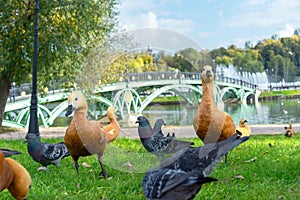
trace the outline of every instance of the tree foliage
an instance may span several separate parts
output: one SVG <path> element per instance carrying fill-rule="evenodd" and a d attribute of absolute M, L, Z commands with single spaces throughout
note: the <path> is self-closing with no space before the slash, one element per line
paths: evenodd
<path fill-rule="evenodd" d="M 38 46 L 38 74 L 39 88 L 50 87 L 50 80 L 59 81 L 65 87 L 69 87 L 73 84 L 85 57 L 89 52 L 109 35 L 114 29 L 116 22 L 116 15 L 118 14 L 116 10 L 117 0 L 103 0 L 99 1 L 81 0 L 55 0 L 51 1 L 40 1 L 39 11 Z M 1 27 L 0 32 L 0 90 L 1 94 L 0 103 L 0 125 L 1 127 L 3 117 L 4 109 L 8 95 L 10 86 L 13 81 L 18 84 L 31 81 L 33 50 L 33 36 L 35 17 L 35 0 L 27 0 L 23 1 L 13 0 L 0 2 L 1 9 L 0 18 Z"/>

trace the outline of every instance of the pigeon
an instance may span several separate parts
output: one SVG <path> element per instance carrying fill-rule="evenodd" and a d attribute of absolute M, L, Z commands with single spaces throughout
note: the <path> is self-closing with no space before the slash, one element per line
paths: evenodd
<path fill-rule="evenodd" d="M 181 151 L 166 159 L 159 164 L 155 169 L 162 168 L 167 168 L 177 170 L 175 169 L 180 169 L 188 173 L 193 176 L 197 176 L 207 177 L 216 167 L 219 162 L 221 162 L 223 156 L 229 151 L 235 147 L 249 139 L 249 136 L 242 137 L 241 133 L 238 132 L 229 138 L 220 142 L 214 143 L 210 143 L 203 146 L 197 147 L 191 147 L 185 150 L 186 151 Z M 201 172 L 201 174 L 198 173 Z"/>
<path fill-rule="evenodd" d="M 164 137 L 162 132 L 161 134 L 156 134 L 155 135 L 149 121 L 146 117 L 142 116 L 140 116 L 136 119 L 138 120 L 135 122 L 139 124 L 138 129 L 138 133 L 141 141 L 146 150 L 151 153 L 155 154 L 158 158 L 160 160 L 161 160 L 163 155 L 168 154 L 172 154 L 182 150 L 182 149 L 186 149 L 193 145 L 193 142 L 189 142 L 185 141 L 177 140 L 172 137 Z"/>
<path fill-rule="evenodd" d="M 0 148 L 0 149 L 4 154 L 5 157 L 9 157 L 13 155 L 21 154 L 21 152 L 13 150 L 5 149 Z"/>
<path fill-rule="evenodd" d="M 27 146 L 28 150 L 28 152 L 33 159 L 35 161 L 41 164 L 43 166 L 37 169 L 40 170 L 47 170 L 47 166 L 51 164 L 53 164 L 57 166 L 60 164 L 61 159 L 70 155 L 67 148 L 63 142 L 62 142 L 55 144 L 42 143 L 39 138 L 39 137 L 34 134 L 30 133 L 26 135 L 25 140 L 28 144 Z"/>
<path fill-rule="evenodd" d="M 153 135 L 159 135 L 164 137 L 164 135 L 161 129 L 164 124 L 165 126 L 165 123 L 163 119 L 160 119 L 156 120 L 156 121 L 153 128 Z"/>
<path fill-rule="evenodd" d="M 175 138 L 175 134 L 174 132 L 171 136 L 169 132 L 165 137 L 161 129 L 163 125 L 167 125 L 166 124 L 163 119 L 159 119 L 157 120 L 156 121 L 153 128 L 153 135 L 157 135 L 157 134 L 164 137 L 169 138 L 175 139 L 176 137 Z"/>
<path fill-rule="evenodd" d="M 147 172 L 142 181 L 142 186 L 144 194 L 147 199 L 153 199 L 176 200 L 182 200 L 193 199 L 198 192 L 200 191 L 202 184 L 216 181 L 218 180 L 210 177 L 192 176 L 188 173 L 180 169 L 173 170 L 175 169 L 162 168 L 157 170 L 151 170 Z"/>

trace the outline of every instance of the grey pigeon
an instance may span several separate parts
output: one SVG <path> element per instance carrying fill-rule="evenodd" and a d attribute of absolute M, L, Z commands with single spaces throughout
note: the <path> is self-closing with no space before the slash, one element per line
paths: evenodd
<path fill-rule="evenodd" d="M 13 155 L 21 154 L 21 152 L 13 150 L 5 149 L 0 148 L 0 150 L 4 153 L 5 157 L 9 157 Z"/>
<path fill-rule="evenodd" d="M 135 122 L 139 124 L 138 129 L 138 133 L 141 141 L 146 150 L 151 153 L 155 154 L 158 158 L 160 161 L 164 154 L 172 154 L 188 148 L 194 143 L 190 142 L 184 141 L 174 139 L 173 137 L 164 137 L 163 134 L 154 134 L 153 130 L 148 119 L 144 116 L 140 116 L 136 119 L 138 120 Z"/>
<path fill-rule="evenodd" d="M 165 126 L 165 123 L 163 119 L 160 119 L 156 120 L 156 121 L 153 128 L 153 135 L 157 135 L 157 134 L 164 137 L 164 135 L 161 129 L 164 124 Z"/>
<path fill-rule="evenodd" d="M 43 169 L 47 170 L 47 166 L 51 164 L 53 164 L 57 166 L 60 164 L 61 159 L 65 157 L 70 155 L 67 148 L 63 142 L 62 142 L 55 144 L 42 143 L 37 135 L 30 133 L 26 135 L 25 140 L 28 144 L 27 149 L 28 147 L 28 152 L 33 159 L 35 161 L 41 164 L 44 167 L 40 167 L 38 170 Z"/>
<path fill-rule="evenodd" d="M 156 169 L 160 168 L 179 169 L 184 170 L 182 171 L 189 172 L 193 176 L 200 176 L 199 171 L 202 177 L 207 177 L 216 167 L 219 162 L 221 162 L 223 156 L 229 151 L 235 147 L 249 139 L 248 136 L 241 137 L 241 134 L 237 133 L 229 138 L 223 141 L 214 144 L 214 143 L 207 144 L 203 146 L 197 147 L 191 147 L 183 151 L 179 152 L 171 157 L 166 159 L 157 166 Z"/>
<path fill-rule="evenodd" d="M 148 171 L 142 181 L 142 186 L 144 194 L 147 199 L 153 199 L 176 200 L 182 200 L 193 199 L 198 192 L 201 188 L 202 184 L 207 183 L 218 180 L 213 178 L 208 177 L 196 176 L 192 176 L 188 173 L 182 170 L 178 169 L 177 170 L 171 169 L 163 168 L 156 170 L 152 171 Z"/>
<path fill-rule="evenodd" d="M 162 199 L 166 200 L 187 199 L 193 199 L 201 188 L 202 184 L 217 180 L 208 176 L 215 168 L 225 154 L 236 146 L 244 142 L 249 138 L 248 136 L 242 137 L 240 133 L 236 133 L 236 134 L 221 142 L 214 144 L 209 144 L 199 147 L 191 147 L 175 154 L 171 157 L 166 159 L 153 169 L 148 171 L 143 179 L 142 183 L 144 194 L 147 199 Z"/>

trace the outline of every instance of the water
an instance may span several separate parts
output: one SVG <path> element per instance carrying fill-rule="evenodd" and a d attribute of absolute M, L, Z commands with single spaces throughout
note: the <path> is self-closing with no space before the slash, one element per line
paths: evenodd
<path fill-rule="evenodd" d="M 256 104 L 224 104 L 224 111 L 228 112 L 232 117 L 235 123 L 238 124 L 241 118 L 245 118 L 248 120 L 248 124 L 288 124 L 290 120 L 294 123 L 300 123 L 300 99 L 287 99 L 283 100 L 263 101 Z M 191 106 L 185 103 L 182 103 L 178 105 L 165 105 L 157 104 L 151 105 L 146 108 L 142 114 L 149 118 L 152 124 L 157 120 L 155 119 L 161 118 L 165 120 L 167 125 L 172 125 L 176 126 L 181 125 L 191 125 L 193 121 L 197 108 L 197 106 Z M 66 127 L 70 123 L 71 119 L 70 117 L 66 117 L 62 115 L 55 120 L 53 126 L 59 126 Z"/>
<path fill-rule="evenodd" d="M 257 104 L 224 104 L 224 111 L 228 112 L 232 117 L 235 123 L 238 124 L 241 118 L 245 118 L 248 120 L 248 124 L 288 124 L 290 120 L 294 123 L 300 122 L 300 99 L 288 99 L 286 100 L 278 100 L 258 102 Z M 162 118 L 166 120 L 167 125 L 191 125 L 193 121 L 197 108 L 198 107 L 192 107 L 185 104 L 175 105 L 162 105 L 157 104 L 146 107 L 148 108 L 142 113 L 151 119 L 153 123 L 158 118 Z"/>

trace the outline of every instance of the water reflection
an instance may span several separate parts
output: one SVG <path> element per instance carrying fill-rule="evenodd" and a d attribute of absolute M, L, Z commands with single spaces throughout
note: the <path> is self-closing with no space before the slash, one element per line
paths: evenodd
<path fill-rule="evenodd" d="M 259 102 L 256 104 L 224 104 L 224 111 L 228 112 L 232 116 L 235 123 L 237 124 L 241 118 L 245 118 L 249 121 L 248 124 L 286 124 L 290 121 L 297 123 L 300 121 L 300 100 L 296 99 L 286 99 L 288 100 L 266 101 Z M 162 105 L 158 104 L 152 105 L 147 107 L 143 114 L 151 119 L 153 124 L 156 119 L 161 118 L 165 119 L 168 125 L 191 125 L 193 121 L 197 108 L 198 107 L 192 107 L 184 103 L 179 105 Z"/>
<path fill-rule="evenodd" d="M 286 99 L 288 100 L 266 101 L 262 101 L 255 104 L 224 104 L 224 111 L 228 112 L 232 116 L 235 123 L 238 124 L 241 118 L 245 118 L 249 121 L 248 124 L 288 124 L 289 120 L 295 123 L 300 123 L 300 100 L 296 99 Z M 157 120 L 155 119 L 161 118 L 165 120 L 167 125 L 175 126 L 180 125 L 191 125 L 193 121 L 197 108 L 197 106 L 191 106 L 185 103 L 181 103 L 178 105 L 164 105 L 157 103 L 158 104 L 151 105 L 146 108 L 142 114 L 149 118 L 152 125 Z M 55 120 L 53 126 L 59 126 L 66 127 L 70 122 L 72 118 L 62 115 Z"/>

